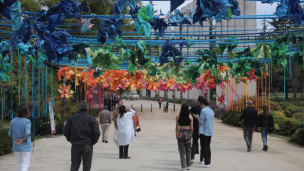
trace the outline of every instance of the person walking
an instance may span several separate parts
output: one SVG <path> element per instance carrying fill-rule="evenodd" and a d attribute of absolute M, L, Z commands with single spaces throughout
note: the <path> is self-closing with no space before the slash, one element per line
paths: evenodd
<path fill-rule="evenodd" d="M 92 162 L 93 151 L 93 147 L 98 141 L 100 136 L 100 132 L 98 124 L 95 118 L 87 113 L 89 106 L 86 101 L 81 101 L 79 104 L 79 112 L 76 114 L 71 116 L 68 120 L 64 129 L 64 135 L 68 142 L 72 143 L 71 152 L 71 171 L 78 171 L 81 163 L 81 158 L 83 165 L 83 171 L 90 171 Z"/>
<path fill-rule="evenodd" d="M 14 151 L 14 154 L 16 158 L 18 167 L 18 171 L 28 171 L 28 169 L 30 165 L 30 161 L 32 149 L 31 144 L 31 121 L 27 118 L 30 116 L 29 109 L 27 105 L 21 104 L 18 108 L 17 112 L 19 116 L 15 118 L 11 121 L 9 130 L 8 135 L 12 138 L 13 142 L 13 146 L 12 151 Z"/>
<path fill-rule="evenodd" d="M 102 110 L 99 114 L 99 122 L 101 127 L 102 133 L 102 142 L 107 143 L 108 143 L 108 131 L 111 124 L 111 114 L 109 110 L 108 112 L 107 106 L 104 106 L 104 110 Z"/>
<path fill-rule="evenodd" d="M 160 96 L 158 100 L 159 105 L 159 109 L 161 109 L 162 99 Z"/>
<path fill-rule="evenodd" d="M 257 126 L 258 116 L 257 110 L 253 107 L 252 106 L 252 102 L 253 101 L 249 100 L 247 102 L 247 108 L 245 108 L 240 118 L 238 123 L 241 124 L 241 122 L 244 118 L 244 124 L 243 129 L 244 139 L 247 145 L 247 152 L 250 152 L 252 148 L 252 140 L 254 128 Z"/>
<path fill-rule="evenodd" d="M 119 113 L 120 113 L 117 119 L 118 130 L 119 136 L 119 158 L 122 159 L 128 159 L 132 158 L 128 156 L 129 145 L 132 140 L 134 139 L 134 135 L 133 122 L 132 118 L 136 113 L 136 111 L 132 109 L 130 109 L 130 112 L 127 112 L 128 108 L 127 110 L 126 107 L 122 105 L 119 109 Z"/>
<path fill-rule="evenodd" d="M 167 101 L 165 101 L 165 113 L 169 112 L 168 111 L 169 102 Z"/>
<path fill-rule="evenodd" d="M 187 104 L 183 104 L 181 107 L 181 109 L 180 114 L 176 116 L 176 127 L 175 129 L 177 142 L 178 144 L 178 148 L 180 155 L 181 167 L 182 167 L 181 171 L 188 170 L 192 169 L 191 168 L 191 135 L 193 135 L 193 118 L 190 114 L 189 108 Z"/>
<path fill-rule="evenodd" d="M 268 148 L 267 141 L 267 137 L 269 130 L 274 131 L 274 123 L 272 113 L 271 115 L 269 109 L 265 104 L 263 107 L 263 113 L 260 114 L 258 120 L 258 125 L 261 129 L 261 136 L 263 143 L 263 149 L 266 153 L 267 152 L 269 147 Z"/>
<path fill-rule="evenodd" d="M 119 141 L 118 143 L 119 137 L 118 130 L 117 119 L 119 115 L 119 108 L 123 105 L 123 101 L 119 99 L 117 101 L 117 106 L 113 111 L 113 115 L 112 120 L 114 123 L 115 130 L 114 131 L 113 138 L 115 145 L 116 143 L 117 148 L 119 148 Z"/>
<path fill-rule="evenodd" d="M 117 100 L 114 94 L 113 97 L 112 101 L 113 109 L 115 109 L 117 101 Z"/>
<path fill-rule="evenodd" d="M 134 130 L 134 134 L 136 137 L 136 133 L 137 127 L 141 127 L 140 126 L 139 118 L 135 109 L 134 108 L 132 109 L 136 112 L 134 116 L 132 117 Z"/>
<path fill-rule="evenodd" d="M 197 105 L 193 106 L 192 107 L 190 110 L 190 114 L 193 115 L 193 129 L 192 140 L 191 157 L 191 162 L 192 164 L 195 158 L 195 154 L 199 154 L 199 146 L 198 142 L 199 138 L 199 123 L 197 117 L 196 119 L 196 115 L 200 115 L 201 111 L 201 108 L 199 100 L 199 99 L 204 97 L 200 96 L 199 97 L 197 100 Z"/>
<path fill-rule="evenodd" d="M 203 162 L 205 163 L 199 167 L 203 168 L 209 168 L 211 163 L 211 150 L 210 146 L 211 142 L 211 139 L 214 134 L 214 114 L 213 110 L 209 107 L 209 104 L 207 100 L 203 98 L 200 98 L 199 100 L 202 109 L 200 115 L 196 115 L 197 120 L 198 119 L 199 125 L 199 129 L 201 148 L 201 152 L 200 161 L 201 165 Z"/>

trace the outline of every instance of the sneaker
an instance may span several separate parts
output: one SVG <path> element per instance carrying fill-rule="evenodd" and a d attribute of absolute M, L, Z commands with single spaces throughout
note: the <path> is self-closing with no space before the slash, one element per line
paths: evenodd
<path fill-rule="evenodd" d="M 250 145 L 247 149 L 247 152 L 250 152 L 251 151 L 251 147 Z"/>
<path fill-rule="evenodd" d="M 191 166 L 189 166 L 185 169 L 187 170 L 191 170 Z"/>
<path fill-rule="evenodd" d="M 265 152 L 269 151 L 268 150 L 268 146 L 266 144 L 265 148 Z"/>
<path fill-rule="evenodd" d="M 182 168 L 181 171 L 185 171 L 186 169 L 187 168 Z"/>
<path fill-rule="evenodd" d="M 265 146 L 264 146 L 262 150 L 265 150 Z"/>
<path fill-rule="evenodd" d="M 209 165 L 200 165 L 200 168 L 209 168 L 211 166 Z"/>
<path fill-rule="evenodd" d="M 123 159 L 130 159 L 132 157 L 126 157 Z"/>
<path fill-rule="evenodd" d="M 195 159 L 191 159 L 190 163 L 193 164 L 194 160 Z"/>
<path fill-rule="evenodd" d="M 203 161 L 198 162 L 201 164 L 202 164 L 205 162 Z"/>
<path fill-rule="evenodd" d="M 103 143 L 106 141 L 102 140 Z"/>
<path fill-rule="evenodd" d="M 106 141 L 105 139 L 104 143 L 108 143 L 107 139 Z"/>

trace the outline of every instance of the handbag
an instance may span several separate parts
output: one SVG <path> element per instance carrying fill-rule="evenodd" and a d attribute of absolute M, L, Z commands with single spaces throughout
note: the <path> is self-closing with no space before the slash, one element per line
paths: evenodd
<path fill-rule="evenodd" d="M 140 132 L 141 130 L 140 126 L 139 128 L 136 129 L 136 132 Z"/>

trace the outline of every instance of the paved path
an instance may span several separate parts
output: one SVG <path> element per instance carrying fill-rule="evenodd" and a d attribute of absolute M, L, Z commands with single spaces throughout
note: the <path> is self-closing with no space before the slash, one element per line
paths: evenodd
<path fill-rule="evenodd" d="M 124 100 L 125 105 L 129 108 L 132 102 L 134 108 L 140 111 L 140 104 L 143 104 L 144 112 L 139 113 L 140 121 L 142 130 L 135 139 L 131 143 L 129 149 L 129 154 L 132 158 L 129 160 L 122 160 L 118 159 L 118 150 L 112 139 L 114 128 L 111 124 L 109 144 L 99 142 L 94 147 L 94 151 L 92 167 L 91 171 L 101 171 L 105 170 L 112 171 L 137 171 L 141 170 L 150 171 L 176 171 L 180 170 L 180 162 L 176 139 L 174 134 L 175 124 L 175 118 L 179 110 L 174 113 L 172 104 L 170 104 L 169 113 L 163 113 L 163 110 L 157 109 L 158 105 L 157 102 L 145 101 L 128 101 Z M 293 144 L 285 140 L 273 137 L 268 137 L 269 150 L 266 154 L 262 149 L 262 142 L 260 137 L 260 133 L 254 133 L 252 153 L 247 153 L 245 143 L 242 137 L 242 129 L 223 124 L 220 120 L 215 119 L 215 135 L 212 139 L 211 145 L 212 151 L 212 167 L 207 168 L 207 170 L 226 171 L 245 171 L 284 171 L 288 170 L 293 171 L 304 171 L 304 148 Z M 70 166 L 70 145 L 63 136 L 55 138 L 47 138 L 39 140 L 35 142 L 35 150 L 31 159 L 30 171 L 68 171 Z M 0 158 L 0 171 L 17 171 L 16 160 L 13 153 Z M 206 170 L 205 168 L 199 168 L 199 158 L 197 154 L 195 162 L 192 166 L 192 170 L 196 171 L 201 170 Z M 153 103 L 153 112 L 150 111 L 151 103 Z M 180 109 L 180 105 L 176 105 L 176 109 Z"/>

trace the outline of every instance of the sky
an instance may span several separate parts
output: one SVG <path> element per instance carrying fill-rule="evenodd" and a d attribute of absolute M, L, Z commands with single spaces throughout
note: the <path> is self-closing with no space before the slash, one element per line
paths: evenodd
<path fill-rule="evenodd" d="M 276 3 L 271 5 L 272 4 L 263 4 L 260 2 L 256 2 L 257 4 L 256 9 L 256 15 L 270 14 L 274 14 L 276 9 L 277 4 Z M 161 9 L 163 13 L 167 13 L 170 9 L 170 1 L 165 1 L 161 2 L 157 1 L 152 2 L 155 4 L 154 8 L 158 10 L 159 13 L 160 9 Z M 177 8 L 180 9 L 188 4 L 192 2 L 192 0 L 186 0 L 182 5 Z M 261 26 L 260 21 L 261 23 L 261 20 L 257 20 L 257 27 L 260 28 Z M 144 2 L 144 4 L 148 4 L 150 2 Z M 241 16 L 242 14 L 242 8 L 241 10 Z"/>

